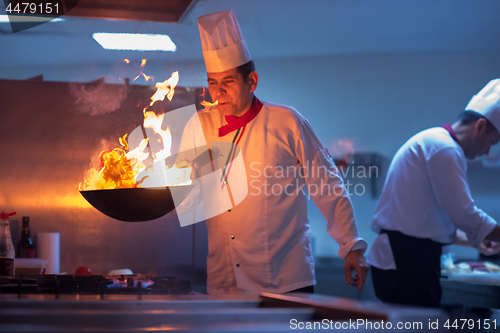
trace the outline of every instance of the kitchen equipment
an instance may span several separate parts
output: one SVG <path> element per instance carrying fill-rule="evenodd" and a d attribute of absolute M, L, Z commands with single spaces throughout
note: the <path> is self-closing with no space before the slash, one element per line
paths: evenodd
<path fill-rule="evenodd" d="M 163 216 L 175 209 L 174 196 L 177 201 L 182 201 L 187 197 L 194 185 L 190 185 L 184 185 L 168 186 L 153 188 L 129 188 L 113 189 L 89 190 L 79 191 L 82 195 L 91 205 L 102 213 L 115 219 L 127 222 L 141 222 L 153 220 Z M 211 149 L 207 149 L 192 161 L 201 167 L 210 162 Z M 166 162 L 175 160 L 175 158 L 170 157 Z"/>
<path fill-rule="evenodd" d="M 16 272 L 17 277 L 21 275 L 38 274 L 43 274 L 46 267 L 47 261 L 43 259 L 39 258 L 15 258 Z"/>
<path fill-rule="evenodd" d="M 468 282 L 470 283 L 481 284 L 500 285 L 500 272 L 476 272 L 478 271 L 470 273 L 449 273 L 448 278 L 451 281 Z"/>
<path fill-rule="evenodd" d="M 191 293 L 191 282 L 186 280 L 177 280 L 174 276 L 166 277 L 147 276 L 140 274 L 133 276 L 79 275 L 57 275 L 45 274 L 43 275 L 26 275 L 0 279 L 0 294 L 5 293 L 15 293 L 27 295 L 32 294 L 36 295 L 41 294 L 52 294 L 56 297 L 62 294 L 73 294 L 98 295 L 119 294 L 143 296 L 141 295 L 176 294 L 187 294 Z"/>
<path fill-rule="evenodd" d="M 136 188 L 114 189 L 79 191 L 83 196 L 91 205 L 102 213 L 115 219 L 127 222 L 140 222 L 153 220 L 163 216 L 175 209 L 175 205 L 172 196 L 172 194 L 179 198 L 186 198 L 194 185 L 182 185 L 157 188 Z"/>
<path fill-rule="evenodd" d="M 148 294 L 158 282 L 147 288 L 132 287 L 116 288 L 107 288 L 109 281 L 100 279 L 98 285 L 79 283 L 79 287 L 73 287 L 71 292 L 61 285 L 60 293 L 51 294 L 47 293 L 39 294 L 31 293 L 34 287 L 28 288 L 32 280 L 8 281 L 10 285 L 22 284 L 26 288 L 21 287 L 17 293 L 15 288 L 8 293 L 0 291 L 0 332 L 104 332 L 108 333 L 129 332 L 178 332 L 193 333 L 290 332 L 299 327 L 306 329 L 306 324 L 314 325 L 314 333 L 324 329 L 357 332 L 379 333 L 382 327 L 396 329 L 396 325 L 412 325 L 411 332 L 448 332 L 441 324 L 437 329 L 428 329 L 428 323 L 433 322 L 445 323 L 448 316 L 444 310 L 398 306 L 311 294 L 296 294 L 281 295 L 268 293 L 231 295 L 169 294 L 171 290 L 169 285 L 158 289 L 159 294 Z M 86 289 L 106 290 L 106 293 L 88 294 Z M 176 280 L 168 282 L 173 287 Z M 319 330 L 317 324 L 323 324 Z"/>
<path fill-rule="evenodd" d="M 116 269 L 108 272 L 108 275 L 133 275 L 133 274 L 132 270 L 128 269 Z"/>

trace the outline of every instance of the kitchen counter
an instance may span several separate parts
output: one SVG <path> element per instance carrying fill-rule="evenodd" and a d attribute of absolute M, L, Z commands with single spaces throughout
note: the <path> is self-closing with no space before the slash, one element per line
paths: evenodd
<path fill-rule="evenodd" d="M 469 306 L 500 309 L 500 285 L 480 284 L 465 282 L 453 281 L 446 279 L 441 279 L 441 285 L 443 290 L 442 303 L 447 303 L 449 304 L 454 303 Z"/>
<path fill-rule="evenodd" d="M 308 331 L 322 331 L 341 327 L 343 331 L 370 332 L 380 331 L 380 325 L 389 325 L 422 323 L 414 332 L 438 332 L 442 330 L 428 329 L 428 322 L 438 320 L 443 323 L 448 317 L 442 310 L 387 305 L 375 302 L 365 302 L 349 299 L 311 294 L 281 294 L 262 293 L 258 295 L 234 295 L 214 296 L 198 294 L 182 295 L 86 295 L 73 294 L 56 296 L 52 295 L 0 294 L 0 332 L 92 332 L 165 331 L 200 332 L 285 332 L 294 331 L 301 325 L 317 325 Z"/>

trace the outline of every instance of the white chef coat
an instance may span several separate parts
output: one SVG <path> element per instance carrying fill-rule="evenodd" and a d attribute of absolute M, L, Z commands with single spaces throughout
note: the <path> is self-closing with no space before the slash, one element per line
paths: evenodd
<path fill-rule="evenodd" d="M 307 213 L 307 189 L 327 221 L 327 232 L 341 245 L 338 254 L 344 260 L 350 250 L 359 249 L 366 250 L 367 244 L 358 235 L 353 207 L 342 180 L 328 152 L 321 144 L 307 120 L 292 108 L 263 102 L 263 107 L 255 119 L 248 123 L 239 143 L 245 166 L 248 185 L 248 194 L 242 202 L 230 210 L 207 220 L 209 254 L 207 258 L 207 290 L 210 294 L 233 293 L 248 293 L 264 291 L 281 293 L 315 284 L 314 264 L 310 246 L 311 233 Z M 179 151 L 210 142 L 232 142 L 236 131 L 219 138 L 219 128 L 227 124 L 225 119 L 214 106 L 198 113 L 205 137 L 193 140 L 200 142 L 186 142 L 194 138 L 184 135 Z M 184 131 L 188 133 L 196 126 L 191 120 Z"/>
<path fill-rule="evenodd" d="M 397 231 L 409 236 L 430 239 L 441 244 L 450 244 L 455 241 L 457 228 L 465 232 L 472 246 L 477 247 L 493 229 L 496 225 L 496 221 L 476 206 L 470 192 L 466 176 L 467 162 L 462 148 L 451 136 L 447 130 L 441 127 L 426 129 L 411 138 L 397 151 L 390 165 L 382 194 L 374 215 L 372 230 L 379 234 L 382 229 Z M 367 258 L 368 264 L 381 269 L 397 269 L 387 235 L 381 233 L 372 245 Z"/>

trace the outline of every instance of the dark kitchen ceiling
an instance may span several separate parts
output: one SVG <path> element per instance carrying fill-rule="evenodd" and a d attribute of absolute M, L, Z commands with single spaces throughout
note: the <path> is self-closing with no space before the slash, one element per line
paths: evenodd
<path fill-rule="evenodd" d="M 121 13 L 122 16 L 147 17 L 149 21 L 95 18 L 84 18 L 65 15 L 63 21 L 43 24 L 37 27 L 13 34 L 8 23 L 0 23 L 0 78 L 16 78 L 15 72 L 30 68 L 33 75 L 42 74 L 48 68 L 56 68 L 62 64 L 68 66 L 108 64 L 128 58 L 132 61 L 139 61 L 147 56 L 148 60 L 175 63 L 182 63 L 188 61 L 201 61 L 202 55 L 196 18 L 205 14 L 228 9 L 234 9 L 254 59 L 267 58 L 354 54 L 431 52 L 500 52 L 500 27 L 498 20 L 500 0 L 318 0 L 314 1 L 294 0 L 207 0 L 131 1 L 132 5 L 123 0 L 80 0 L 81 10 L 98 17 Z M 138 52 L 105 50 L 92 39 L 92 32 L 119 32 L 161 34 L 168 34 L 177 46 L 177 52 Z M 129 6 L 137 6 L 144 10 L 128 10 Z M 178 17 L 178 23 L 166 23 Z M 0 11 L 6 12 L 1 5 Z M 155 9 L 153 14 L 148 8 Z"/>
<path fill-rule="evenodd" d="M 194 0 L 170 0 L 166 1 L 150 0 L 78 0 L 78 4 L 65 15 L 70 16 L 93 18 L 112 19 L 119 19 L 145 21 L 160 22 L 177 23 L 193 1 Z M 69 0 L 70 2 L 76 0 Z"/>

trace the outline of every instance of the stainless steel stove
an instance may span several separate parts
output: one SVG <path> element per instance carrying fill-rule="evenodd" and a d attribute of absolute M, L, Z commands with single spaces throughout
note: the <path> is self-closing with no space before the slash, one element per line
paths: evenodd
<path fill-rule="evenodd" d="M 362 302 L 350 299 L 331 297 L 313 294 L 291 294 L 283 295 L 266 293 L 246 295 L 228 295 L 212 296 L 193 292 L 188 281 L 179 281 L 171 277 L 119 276 L 26 276 L 14 279 L 0 279 L 0 332 L 142 332 L 149 331 L 210 332 L 214 333 L 235 332 L 292 332 L 302 325 L 317 325 L 307 332 L 323 332 L 327 329 L 357 332 L 379 332 L 381 323 L 421 322 L 424 326 L 414 332 L 440 332 L 440 330 L 427 330 L 428 321 L 446 321 L 447 315 L 443 311 L 434 309 L 395 307 L 373 302 Z M 351 326 L 360 321 L 371 322 L 373 326 Z"/>
<path fill-rule="evenodd" d="M 102 297 L 109 294 L 114 294 L 137 295 L 137 296 L 154 294 L 165 295 L 188 294 L 192 291 L 190 281 L 178 280 L 174 277 L 162 277 L 138 275 L 104 276 L 102 275 L 24 275 L 24 276 L 9 278 L 0 278 L 0 293 L 14 293 L 19 295 L 30 294 L 52 294 L 57 299 L 61 294 L 92 295 L 99 295 Z"/>

